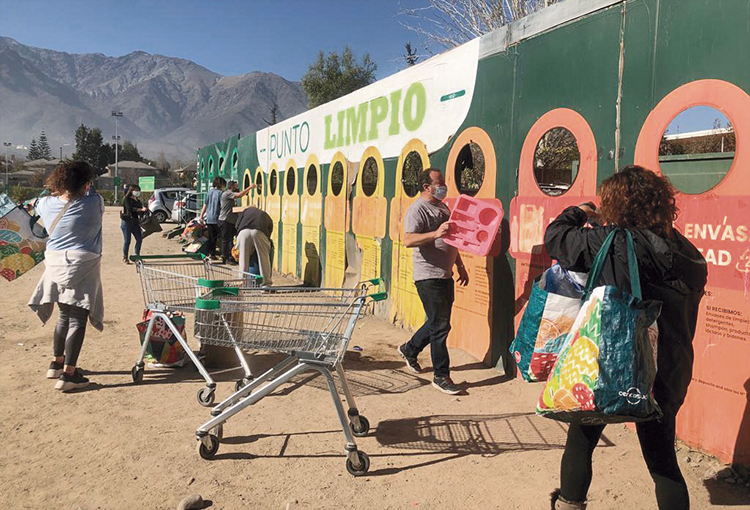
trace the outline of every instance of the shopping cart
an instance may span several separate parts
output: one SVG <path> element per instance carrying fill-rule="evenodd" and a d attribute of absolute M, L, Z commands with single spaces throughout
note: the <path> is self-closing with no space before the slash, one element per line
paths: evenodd
<path fill-rule="evenodd" d="M 243 273 L 229 267 L 216 265 L 199 255 L 187 254 L 131 256 L 140 277 L 144 301 L 151 314 L 139 356 L 131 372 L 134 383 L 139 383 L 143 380 L 144 366 L 143 358 L 146 354 L 155 321 L 161 318 L 181 344 L 189 358 L 206 382 L 206 386 L 200 389 L 197 395 L 199 403 L 204 406 L 209 406 L 214 402 L 216 385 L 196 354 L 191 349 L 170 318 L 175 314 L 187 315 L 195 312 L 196 298 L 208 294 L 215 297 L 225 292 L 237 292 L 237 288 L 248 289 L 257 288 L 262 282 L 262 277 L 248 273 Z M 245 375 L 235 384 L 236 391 L 253 379 L 248 363 L 239 347 L 230 345 L 234 348 Z M 226 290 L 225 286 L 232 286 L 233 290 Z"/>
<path fill-rule="evenodd" d="M 205 344 L 224 346 L 238 345 L 244 349 L 280 352 L 288 355 L 282 361 L 214 407 L 211 412 L 212 418 L 196 430 L 198 454 L 205 459 L 210 459 L 217 453 L 223 434 L 223 425 L 228 419 L 261 399 L 302 372 L 313 370 L 320 372 L 326 379 L 346 440 L 346 468 L 353 476 L 360 476 L 368 472 L 370 461 L 366 454 L 358 450 L 354 438 L 366 435 L 369 430 L 369 421 L 359 413 L 342 368 L 342 361 L 356 323 L 368 301 L 380 301 L 387 298 L 387 294 L 373 288 L 381 284 L 380 279 L 374 279 L 353 289 L 326 289 L 294 288 L 238 289 L 237 295 L 219 296 L 215 299 L 200 299 L 196 300 L 195 337 Z M 346 415 L 333 376 L 336 372 L 348 406 Z"/>

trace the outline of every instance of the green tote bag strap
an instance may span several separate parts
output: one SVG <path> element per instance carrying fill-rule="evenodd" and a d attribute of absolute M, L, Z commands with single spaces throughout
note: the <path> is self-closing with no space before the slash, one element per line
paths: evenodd
<path fill-rule="evenodd" d="M 613 229 L 605 239 L 593 262 L 586 285 L 583 300 L 587 299 L 599 280 L 606 257 L 610 249 L 617 232 L 621 230 L 625 231 L 626 237 L 628 264 L 629 275 L 631 284 L 631 294 L 642 301 L 642 296 L 637 259 L 635 254 L 633 238 L 631 232 L 626 229 Z"/>
<path fill-rule="evenodd" d="M 634 243 L 632 234 L 629 230 L 625 229 L 624 230 L 626 234 L 628 263 L 631 289 L 631 294 L 640 300 L 643 300 L 642 295 L 638 264 L 634 248 Z"/>

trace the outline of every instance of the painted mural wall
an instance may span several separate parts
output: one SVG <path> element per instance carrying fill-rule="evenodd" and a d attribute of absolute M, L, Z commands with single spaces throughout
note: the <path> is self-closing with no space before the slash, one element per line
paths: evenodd
<path fill-rule="evenodd" d="M 624 164 L 638 163 L 660 172 L 659 146 L 668 124 L 682 111 L 695 105 L 713 106 L 730 120 L 736 136 L 735 156 L 725 177 L 703 193 L 680 193 L 678 227 L 703 253 L 709 264 L 709 286 L 702 305 L 696 338 L 694 373 L 687 400 L 678 417 L 678 436 L 726 461 L 750 464 L 750 122 L 750 66 L 737 64 L 750 61 L 750 2 L 701 0 L 569 0 L 325 105 L 248 136 L 230 138 L 197 151 L 202 190 L 216 174 L 263 184 L 245 203 L 264 207 L 275 220 L 276 269 L 293 274 L 312 285 L 341 286 L 347 266 L 355 263 L 360 278 L 382 276 L 389 289 L 389 302 L 377 312 L 408 328 L 418 327 L 424 316 L 411 279 L 411 251 L 403 246 L 403 215 L 416 195 L 410 179 L 414 169 L 434 166 L 445 170 L 450 202 L 461 192 L 501 204 L 506 214 L 492 257 L 465 257 L 472 284 L 457 293 L 450 344 L 464 349 L 486 364 L 513 370 L 507 351 L 528 296 L 532 280 L 552 263 L 543 248 L 543 230 L 563 208 L 595 198 L 597 185 Z M 563 194 L 551 195 L 537 183 L 534 154 L 547 132 L 564 127 L 575 139 L 578 155 L 573 183 Z M 466 185 L 467 154 L 482 160 L 483 174 Z M 347 255 L 347 238 L 355 243 L 357 253 Z"/>

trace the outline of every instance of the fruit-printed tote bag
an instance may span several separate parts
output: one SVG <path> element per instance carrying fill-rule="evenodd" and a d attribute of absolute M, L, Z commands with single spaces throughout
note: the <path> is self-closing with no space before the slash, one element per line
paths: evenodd
<path fill-rule="evenodd" d="M 518 332 L 510 347 L 510 351 L 514 356 L 519 369 L 524 379 L 530 382 L 547 380 L 553 366 L 558 357 L 559 351 L 581 308 L 587 274 L 566 271 L 557 263 L 547 270 L 534 282 L 530 297 L 518 328 Z"/>
<path fill-rule="evenodd" d="M 583 305 L 564 343 L 537 405 L 538 414 L 563 421 L 588 424 L 600 424 L 631 421 L 643 421 L 661 417 L 661 411 L 652 393 L 656 370 L 656 356 L 658 332 L 656 322 L 661 310 L 661 303 L 656 301 L 643 301 L 632 235 L 628 230 L 616 229 L 609 234 L 594 261 L 585 290 Z M 619 231 L 626 235 L 632 295 L 612 286 L 593 287 L 600 276 L 604 261 L 614 238 Z"/>
<path fill-rule="evenodd" d="M 24 208 L 19 206 L 3 192 L 0 196 L 0 275 L 9 281 L 14 280 L 30 270 L 44 260 L 44 254 L 47 238 L 47 233 L 44 228 L 37 223 L 39 216 L 31 216 Z"/>

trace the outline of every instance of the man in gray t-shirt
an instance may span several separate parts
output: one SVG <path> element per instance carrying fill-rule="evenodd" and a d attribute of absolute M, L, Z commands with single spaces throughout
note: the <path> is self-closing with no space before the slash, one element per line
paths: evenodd
<path fill-rule="evenodd" d="M 220 208 L 218 218 L 219 230 L 220 230 L 222 262 L 225 264 L 236 265 L 231 253 L 233 239 L 236 234 L 235 227 L 237 216 L 233 211 L 236 199 L 241 198 L 248 194 L 257 185 L 251 184 L 242 191 L 238 191 L 238 185 L 236 181 L 230 181 L 227 186 L 227 189 L 222 192 L 220 199 Z"/>
<path fill-rule="evenodd" d="M 413 273 L 416 287 L 426 313 L 426 321 L 408 342 L 398 347 L 399 355 L 407 362 L 407 366 L 414 372 L 422 371 L 416 357 L 426 346 L 430 345 L 434 373 L 433 386 L 445 393 L 456 394 L 461 390 L 450 379 L 450 364 L 446 341 L 451 328 L 450 319 L 454 296 L 453 265 L 457 268 L 459 285 L 468 285 L 469 277 L 456 248 L 445 243 L 442 238 L 449 232 L 450 209 L 441 201 L 446 197 L 447 189 L 442 171 L 429 167 L 419 175 L 420 197 L 407 209 L 404 226 L 404 245 L 413 249 Z"/>

